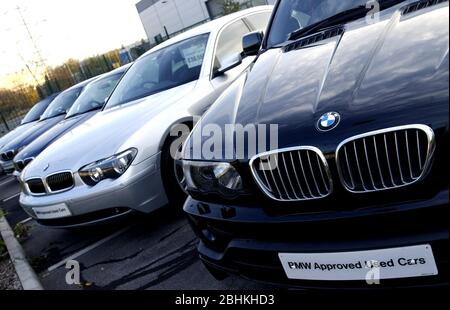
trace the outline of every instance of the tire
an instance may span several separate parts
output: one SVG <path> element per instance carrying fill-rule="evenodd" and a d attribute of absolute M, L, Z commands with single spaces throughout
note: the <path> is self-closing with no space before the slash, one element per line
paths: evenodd
<path fill-rule="evenodd" d="M 183 189 L 184 185 L 183 183 L 184 178 L 181 166 L 171 157 L 170 150 L 171 144 L 180 137 L 169 137 L 165 143 L 162 150 L 161 159 L 161 168 L 163 185 L 167 195 L 170 205 L 176 209 L 181 211 L 184 203 L 187 197 L 187 192 Z"/>

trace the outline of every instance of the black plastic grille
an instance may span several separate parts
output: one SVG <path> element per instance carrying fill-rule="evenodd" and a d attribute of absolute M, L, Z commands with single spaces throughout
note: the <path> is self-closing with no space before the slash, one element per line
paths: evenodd
<path fill-rule="evenodd" d="M 448 0 L 421 0 L 423 1 L 418 1 L 413 3 L 409 5 L 404 8 L 402 14 L 404 15 L 415 12 L 422 9 L 435 5 L 446 2 L 448 2 Z"/>
<path fill-rule="evenodd" d="M 342 26 L 338 26 L 333 28 L 327 29 L 312 35 L 306 37 L 296 41 L 286 46 L 284 50 L 286 52 L 294 50 L 303 48 L 310 45 L 333 37 L 342 35 L 344 33 L 344 29 Z"/>
<path fill-rule="evenodd" d="M 72 188 L 74 186 L 74 182 L 73 177 L 71 172 L 63 172 L 61 173 L 55 174 L 47 177 L 46 180 L 47 184 L 51 192 L 56 192 Z"/>
<path fill-rule="evenodd" d="M 384 131 L 369 133 L 363 136 L 352 138 L 343 142 L 338 149 L 337 154 L 337 163 L 342 183 L 349 190 L 353 192 L 366 192 L 382 190 L 405 186 L 413 183 L 419 180 L 424 174 L 430 164 L 434 148 L 434 135 L 432 130 L 426 126 L 408 126 L 404 128 L 395 128 Z"/>
<path fill-rule="evenodd" d="M 329 195 L 332 191 L 332 182 L 330 176 L 329 169 L 325 159 L 320 151 L 314 148 L 298 148 L 294 149 L 280 150 L 277 153 L 265 154 L 252 160 L 251 167 L 254 176 L 260 188 L 271 198 L 280 201 L 297 201 L 323 198 Z"/>
<path fill-rule="evenodd" d="M 41 179 L 31 179 L 27 181 L 26 182 L 26 183 L 30 192 L 33 194 L 37 194 L 38 195 L 47 193 L 46 192 L 45 187 Z"/>

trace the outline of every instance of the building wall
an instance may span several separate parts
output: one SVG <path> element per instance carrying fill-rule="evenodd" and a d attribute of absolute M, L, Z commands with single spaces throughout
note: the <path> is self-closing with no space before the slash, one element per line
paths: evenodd
<path fill-rule="evenodd" d="M 156 1 L 150 6 L 144 9 L 141 6 L 141 12 L 138 4 L 153 2 L 152 0 L 143 0 L 137 4 L 138 11 L 145 30 L 151 43 L 155 43 L 155 36 L 160 35 L 164 36 L 166 35 L 164 27 L 166 27 L 168 33 L 171 34 L 201 22 L 210 18 L 205 4 L 206 0 L 164 0 Z"/>
<path fill-rule="evenodd" d="M 165 38 L 166 34 L 164 27 L 167 29 L 168 34 L 172 34 L 212 18 L 211 14 L 216 15 L 221 6 L 220 0 L 141 0 L 136 6 L 145 30 L 148 38 L 151 44 L 156 43 L 155 36 L 160 35 Z M 264 3 L 274 4 L 276 0 L 254 0 L 255 4 L 266 4 Z M 236 0 L 245 4 L 248 0 Z"/>

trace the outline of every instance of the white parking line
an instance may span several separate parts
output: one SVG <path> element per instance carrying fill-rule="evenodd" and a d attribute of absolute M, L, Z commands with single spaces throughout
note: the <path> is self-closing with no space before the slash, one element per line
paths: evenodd
<path fill-rule="evenodd" d="M 30 217 L 24 220 L 19 222 L 19 224 L 23 224 L 22 225 L 27 223 L 31 221 L 32 220 L 34 220 Z"/>
<path fill-rule="evenodd" d="M 0 183 L 0 187 L 1 186 L 5 185 L 15 180 L 14 178 L 8 178 L 8 179 Z"/>
<path fill-rule="evenodd" d="M 51 272 L 66 264 L 67 261 L 74 260 L 79 257 L 89 252 L 107 242 L 115 238 L 124 233 L 132 227 L 133 226 L 129 226 L 103 239 L 98 241 L 84 249 L 68 257 L 62 261 L 48 268 L 48 272 Z"/>
<path fill-rule="evenodd" d="M 2 200 L 3 203 L 7 202 L 19 196 L 20 196 L 20 192 L 18 193 L 13 195 L 13 196 L 6 198 Z"/>

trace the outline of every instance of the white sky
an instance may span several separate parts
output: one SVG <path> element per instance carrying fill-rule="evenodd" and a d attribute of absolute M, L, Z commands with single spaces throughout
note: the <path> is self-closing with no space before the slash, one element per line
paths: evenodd
<path fill-rule="evenodd" d="M 0 0 L 0 78 L 8 73 L 14 72 L 24 68 L 24 61 L 20 59 L 19 53 L 30 65 L 36 57 L 25 28 L 21 22 L 20 16 L 15 8 L 19 5 L 23 10 L 23 14 L 30 26 L 32 34 L 48 65 L 56 65 L 70 58 L 82 58 L 111 50 L 137 41 L 146 37 L 145 33 L 135 6 L 138 0 L 6 0 Z"/>

